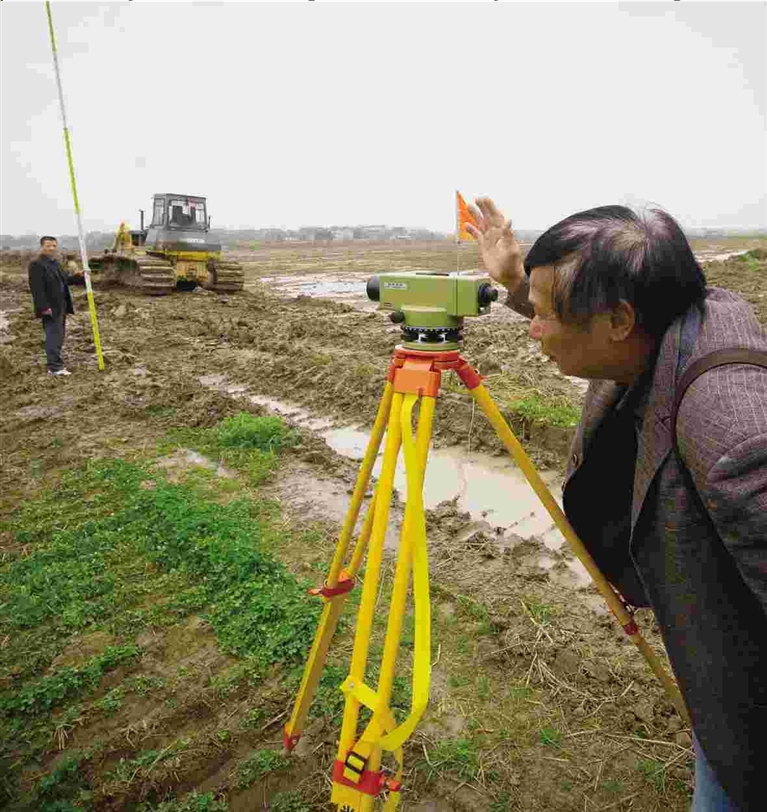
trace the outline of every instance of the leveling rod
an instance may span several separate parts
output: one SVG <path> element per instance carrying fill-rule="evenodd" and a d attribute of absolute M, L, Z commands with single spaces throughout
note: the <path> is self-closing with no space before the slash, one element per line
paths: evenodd
<path fill-rule="evenodd" d="M 50 3 L 46 0 L 46 10 L 58 93 L 63 126 L 65 146 L 70 180 L 77 223 L 80 254 L 83 271 L 95 346 L 99 370 L 104 370 L 104 363 L 99 332 L 97 315 L 94 300 L 84 236 L 73 162 L 71 143 L 68 126 L 54 31 Z"/>

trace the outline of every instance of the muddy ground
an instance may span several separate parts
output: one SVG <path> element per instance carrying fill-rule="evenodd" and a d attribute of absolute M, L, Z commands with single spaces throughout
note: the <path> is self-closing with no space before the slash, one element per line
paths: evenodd
<path fill-rule="evenodd" d="M 272 551 L 294 574 L 321 582 L 356 474 L 357 461 L 344 443 L 371 426 L 398 330 L 364 298 L 364 281 L 371 273 L 399 269 L 469 269 L 479 264 L 472 246 L 432 245 L 272 245 L 234 254 L 246 265 L 246 291 L 226 296 L 200 291 L 152 299 L 123 289 L 95 287 L 106 370 L 97 371 L 84 292 L 79 288 L 64 353 L 73 377 L 62 380 L 44 376 L 40 325 L 32 317 L 21 257 L 5 255 L 1 269 L 0 368 L 3 389 L 1 482 L 2 566 L 34 553 L 34 542 L 17 534 L 19 509 L 56 490 L 65 474 L 102 458 L 150 461 L 159 479 L 183 483 L 207 472 L 211 499 L 222 503 L 239 491 L 277 507 L 285 540 Z M 544 531 L 523 535 L 516 523 L 462 510 L 448 490 L 428 515 L 435 625 L 432 700 L 428 715 L 406 751 L 407 810 L 685 810 L 693 778 L 689 735 L 639 657 L 588 587 L 584 587 L 567 551 L 547 542 Z M 16 741 L 3 751 L 4 791 L 8 809 L 44 809 L 35 789 L 85 743 L 98 738 L 101 749 L 86 763 L 90 795 L 56 809 L 164 810 L 201 809 L 325 809 L 339 716 L 317 715 L 291 765 L 276 760 L 253 772 L 253 754 L 278 749 L 296 683 L 278 673 L 255 684 L 243 676 L 246 660 L 223 651 L 203 609 L 174 623 L 129 634 L 93 624 L 52 647 L 36 666 L 3 658 L 0 691 L 13 693 L 22 680 L 81 663 L 117 643 L 138 645 L 140 660 L 100 680 L 78 718 L 65 721 L 67 708 L 52 707 L 48 721 L 58 733 L 32 752 Z M 498 304 L 490 315 L 467 323 L 464 353 L 476 366 L 532 458 L 553 485 L 561 471 L 584 387 L 563 377 L 528 338 L 526 321 Z M 253 489 L 242 471 L 228 469 L 180 442 L 169 451 L 169 431 L 211 427 L 242 410 L 262 415 L 272 408 L 300 431 L 300 438 L 266 480 Z M 487 472 L 501 453 L 500 443 L 457 382 L 446 376 L 435 423 L 435 449 L 456 448 Z M 767 322 L 767 263 L 762 259 L 720 257 L 754 244 L 695 246 L 715 259 L 706 265 L 710 281 L 742 292 Z M 131 694 L 107 715 L 108 697 L 136 674 L 163 687 Z M 334 665 L 344 677 L 351 640 L 348 629 L 334 655 Z M 640 612 L 641 627 L 659 652 L 662 648 L 649 614 Z M 10 632 L 0 642 L 0 655 L 14 646 Z M 141 761 L 150 746 L 156 763 Z"/>

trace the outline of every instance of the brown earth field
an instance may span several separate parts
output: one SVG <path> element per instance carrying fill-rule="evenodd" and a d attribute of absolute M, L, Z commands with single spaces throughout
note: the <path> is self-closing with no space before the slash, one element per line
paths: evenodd
<path fill-rule="evenodd" d="M 269 244 L 230 253 L 245 265 L 246 289 L 230 296 L 200 290 L 157 298 L 93 282 L 105 367 L 97 368 L 85 291 L 74 287 L 76 314 L 68 320 L 65 357 L 71 378 L 45 376 L 41 327 L 32 314 L 23 253 L 0 253 L 0 379 L 2 383 L 0 501 L 0 808 L 8 810 L 178 812 L 330 810 L 331 775 L 344 704 L 338 687 L 348 673 L 361 583 L 352 591 L 300 743 L 288 758 L 282 753 L 282 728 L 290 714 L 318 618 L 319 600 L 305 594 L 326 576 L 400 329 L 365 298 L 365 281 L 372 273 L 411 269 L 468 270 L 479 265 L 475 246 L 405 243 Z M 443 377 L 425 486 L 432 607 L 432 670 L 429 708 L 404 750 L 403 809 L 416 811 L 639 812 L 688 810 L 693 782 L 690 734 L 642 659 L 606 610 L 467 393 L 451 373 Z M 526 321 L 498 302 L 489 315 L 467 320 L 463 353 L 479 370 L 502 412 L 556 495 L 585 386 L 560 374 L 529 339 Z M 694 244 L 710 283 L 740 292 L 767 322 L 767 240 L 724 240 Z M 405 489 L 398 479 L 372 632 L 368 684 L 375 687 L 386 624 Z M 392 704 L 400 722 L 409 708 L 414 628 L 407 611 Z M 651 613 L 640 610 L 636 619 L 652 647 L 667 661 Z"/>

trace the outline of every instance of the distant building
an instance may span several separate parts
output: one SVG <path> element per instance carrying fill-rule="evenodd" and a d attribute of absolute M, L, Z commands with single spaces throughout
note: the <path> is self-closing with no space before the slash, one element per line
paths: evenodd
<path fill-rule="evenodd" d="M 334 241 L 350 241 L 354 239 L 355 235 L 354 229 L 348 228 L 340 228 L 342 229 L 337 229 L 332 232 Z"/>

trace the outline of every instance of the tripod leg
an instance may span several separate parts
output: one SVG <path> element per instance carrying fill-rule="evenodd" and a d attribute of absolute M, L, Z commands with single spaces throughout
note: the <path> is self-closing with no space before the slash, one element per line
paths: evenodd
<path fill-rule="evenodd" d="M 292 750 L 298 742 L 325 663 L 329 647 L 336 630 L 348 593 L 343 592 L 324 598 L 325 603 L 313 644 L 306 665 L 291 718 L 284 728 L 283 742 L 286 751 Z M 350 542 L 360 511 L 389 417 L 393 393 L 393 384 L 387 381 L 367 448 L 356 482 L 351 502 L 339 539 L 325 586 L 331 590 L 337 587 Z M 374 495 L 347 575 L 353 581 L 360 567 L 370 532 L 376 499 Z"/>
<path fill-rule="evenodd" d="M 383 749 L 397 752 L 415 728 L 428 705 L 430 676 L 430 646 L 431 640 L 428 565 L 423 497 L 422 491 L 429 443 L 431 437 L 435 398 L 423 397 L 416 441 L 412 432 L 412 414 L 417 395 L 407 394 L 403 406 L 401 420 L 407 480 L 407 502 L 395 575 L 373 717 L 353 751 L 368 757 L 366 768 L 374 773 L 380 769 Z M 413 664 L 413 691 L 411 712 L 403 724 L 393 729 L 389 727 L 392 719 L 390 704 L 403 624 L 406 612 L 411 570 L 413 574 L 415 644 Z M 399 753 L 400 771 L 394 781 L 399 782 L 401 771 L 401 752 Z"/>
<path fill-rule="evenodd" d="M 683 719 L 689 724 L 689 716 L 680 692 L 673 680 L 642 636 L 635 622 L 584 546 L 538 473 L 529 457 L 519 443 L 484 385 L 478 383 L 470 389 L 471 395 L 480 406 L 509 452 L 544 505 L 576 555 L 587 570 L 602 596 L 630 639 L 643 655 L 651 669 L 663 685 L 668 697 Z"/>
<path fill-rule="evenodd" d="M 335 586 L 346 558 L 349 543 L 353 533 L 381 444 L 389 419 L 393 394 L 393 384 L 387 381 L 377 415 L 355 485 L 349 509 L 341 532 L 333 561 L 328 576 L 328 585 Z"/>
<path fill-rule="evenodd" d="M 349 678 L 351 684 L 362 683 L 364 679 L 378 588 L 385 536 L 387 528 L 397 459 L 401 442 L 400 413 L 404 396 L 396 392 L 392 398 L 388 428 L 382 468 L 378 483 L 372 533 L 369 547 L 368 560 L 357 624 Z M 349 694 L 346 700 L 337 760 L 344 761 L 355 739 L 360 703 L 353 695 Z"/>
<path fill-rule="evenodd" d="M 377 692 L 368 688 L 362 680 L 349 677 L 342 687 L 348 702 L 354 699 L 374 712 L 363 734 L 357 742 L 342 749 L 334 769 L 333 802 L 346 812 L 371 812 L 377 796 L 385 786 L 390 792 L 385 808 L 390 812 L 399 808 L 402 767 L 402 745 L 411 734 L 428 705 L 430 665 L 430 616 L 427 551 L 422 489 L 436 401 L 433 396 L 425 396 L 421 403 L 417 439 L 413 437 L 412 412 L 419 395 L 413 393 L 405 395 L 401 413 L 401 428 L 407 478 L 407 498 Z M 415 648 L 413 664 L 413 696 L 411 712 L 403 724 L 397 726 L 389 706 L 393 687 L 396 662 L 406 609 L 411 569 L 414 578 L 415 628 Z M 388 779 L 380 769 L 383 750 L 393 751 L 399 764 L 397 776 Z"/>

